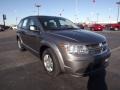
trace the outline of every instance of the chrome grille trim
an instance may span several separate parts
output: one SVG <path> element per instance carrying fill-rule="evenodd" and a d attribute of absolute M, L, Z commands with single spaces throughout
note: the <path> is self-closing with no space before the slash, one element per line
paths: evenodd
<path fill-rule="evenodd" d="M 107 49 L 107 45 L 106 42 L 103 42 L 101 43 L 89 45 L 87 45 L 88 51 L 89 49 L 89 54 L 98 54 L 102 53 Z"/>

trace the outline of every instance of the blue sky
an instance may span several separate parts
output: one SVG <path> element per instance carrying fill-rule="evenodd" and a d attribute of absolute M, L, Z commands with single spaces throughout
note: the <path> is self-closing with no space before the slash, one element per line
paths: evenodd
<path fill-rule="evenodd" d="M 94 2 L 93 4 L 92 0 L 1 0 L 0 3 L 0 23 L 2 23 L 2 15 L 3 13 L 7 15 L 7 24 L 15 24 L 16 22 L 16 18 L 17 16 L 17 21 L 18 23 L 20 19 L 26 16 L 35 15 L 37 15 L 37 8 L 35 7 L 35 3 L 40 4 L 42 5 L 40 9 L 40 15 L 47 15 L 58 16 L 60 12 L 62 12 L 62 16 L 67 18 L 73 21 L 74 22 L 92 22 L 97 21 L 97 16 L 99 22 L 111 22 L 116 21 L 117 11 L 117 7 L 116 2 L 119 0 L 96 0 L 95 4 Z"/>

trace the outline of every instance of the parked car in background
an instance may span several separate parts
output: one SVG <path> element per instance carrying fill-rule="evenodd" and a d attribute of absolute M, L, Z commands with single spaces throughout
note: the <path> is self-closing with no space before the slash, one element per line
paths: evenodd
<path fill-rule="evenodd" d="M 8 26 L 0 25 L 0 31 L 4 31 L 10 28 L 10 26 Z"/>
<path fill-rule="evenodd" d="M 35 54 L 40 57 L 40 61 L 41 60 L 45 70 L 48 74 L 52 76 L 56 76 L 62 72 L 66 72 L 73 75 L 83 76 L 88 75 L 91 73 L 106 67 L 107 65 L 108 67 L 108 57 L 109 59 L 111 53 L 109 48 L 105 37 L 96 33 L 90 31 L 84 30 L 82 30 L 69 20 L 61 17 L 49 16 L 28 16 L 30 17 L 23 18 L 20 22 L 17 29 L 17 35 L 16 35 L 18 46 L 21 51 L 23 51 L 27 49 L 31 51 Z"/>
<path fill-rule="evenodd" d="M 4 30 L 0 25 L 0 31 L 4 31 Z"/>
<path fill-rule="evenodd" d="M 99 24 L 93 24 L 89 26 L 90 30 L 93 31 L 103 31 L 104 27 L 103 25 Z"/>
<path fill-rule="evenodd" d="M 111 24 L 106 24 L 105 27 L 107 30 L 113 30 L 117 31 L 120 30 L 120 23 L 115 23 Z"/>
<path fill-rule="evenodd" d="M 5 29 L 4 30 L 4 25 L 0 25 L 0 31 L 4 31 Z"/>
<path fill-rule="evenodd" d="M 11 26 L 13 30 L 17 30 L 17 25 L 12 25 L 14 26 Z"/>

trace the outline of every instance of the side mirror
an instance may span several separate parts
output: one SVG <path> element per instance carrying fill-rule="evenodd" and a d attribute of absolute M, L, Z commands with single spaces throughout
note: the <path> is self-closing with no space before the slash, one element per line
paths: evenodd
<path fill-rule="evenodd" d="M 37 28 L 37 26 L 31 25 L 29 29 L 32 31 L 39 31 Z"/>

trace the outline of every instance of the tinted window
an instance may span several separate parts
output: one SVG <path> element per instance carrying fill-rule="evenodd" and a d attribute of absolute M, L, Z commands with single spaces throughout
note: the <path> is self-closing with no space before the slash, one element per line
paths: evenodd
<path fill-rule="evenodd" d="M 55 20 L 46 20 L 48 21 L 44 21 L 42 24 L 45 29 L 52 29 L 57 28 L 57 24 Z"/>
<path fill-rule="evenodd" d="M 37 25 L 34 19 L 30 19 L 29 23 L 29 27 L 31 25 L 35 25 L 36 26 Z"/>
<path fill-rule="evenodd" d="M 61 26 L 62 27 L 66 27 L 71 28 L 72 27 L 76 27 L 75 24 L 74 25 L 71 21 L 67 20 L 60 19 L 59 22 Z"/>
<path fill-rule="evenodd" d="M 23 21 L 22 28 L 27 29 L 28 29 L 27 23 L 28 25 L 28 19 L 26 19 Z"/>
<path fill-rule="evenodd" d="M 64 18 L 54 17 L 43 17 L 39 19 L 40 21 L 40 22 L 45 30 L 67 30 L 65 29 L 69 30 L 67 29 L 73 30 L 71 29 L 75 30 L 73 29 L 79 29 L 79 27 L 78 27 L 73 23 L 71 21 Z"/>

